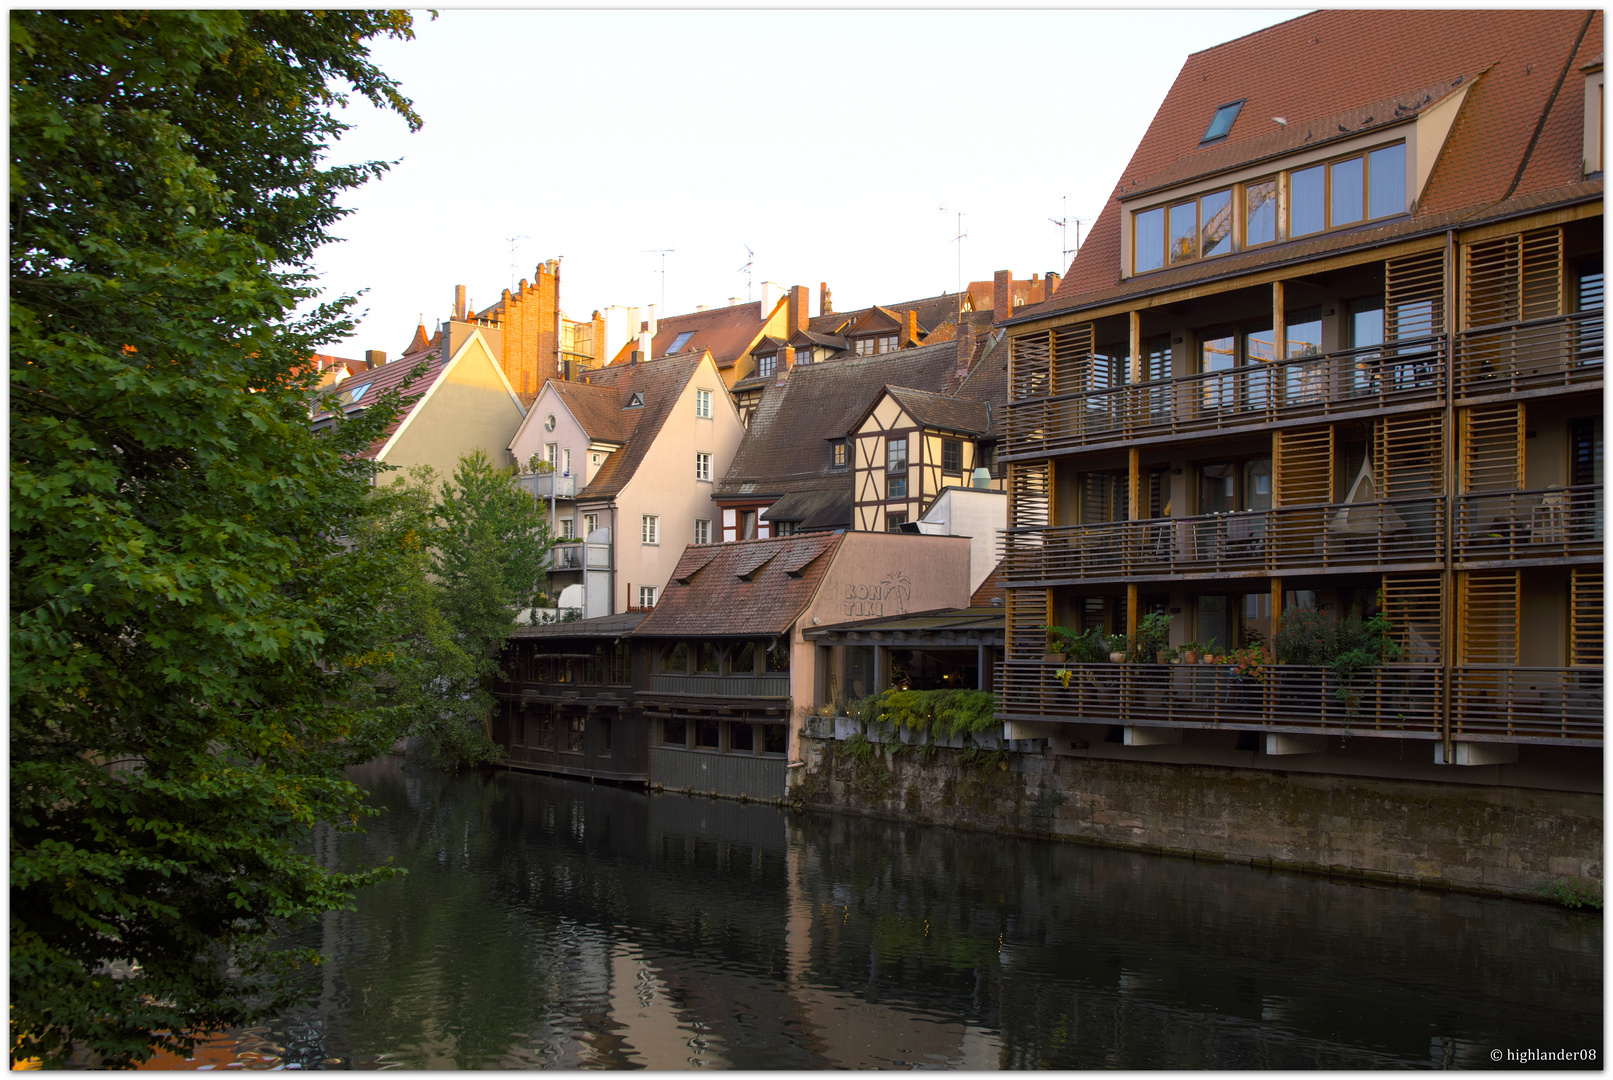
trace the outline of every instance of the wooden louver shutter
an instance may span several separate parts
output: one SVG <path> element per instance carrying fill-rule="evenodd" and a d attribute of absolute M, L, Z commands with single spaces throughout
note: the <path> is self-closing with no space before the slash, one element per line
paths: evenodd
<path fill-rule="evenodd" d="M 1442 414 L 1436 412 L 1422 413 L 1391 414 L 1380 421 L 1375 432 L 1374 461 L 1379 497 L 1384 499 L 1443 495 L 1445 460 Z"/>
<path fill-rule="evenodd" d="M 1467 408 L 1461 411 L 1462 443 L 1460 465 L 1461 491 L 1468 492 L 1511 491 L 1523 488 L 1525 457 L 1524 445 L 1525 429 L 1524 405 L 1521 401 Z"/>
<path fill-rule="evenodd" d="M 1273 466 L 1274 480 L 1273 503 L 1280 506 L 1331 503 L 1333 487 L 1334 429 L 1330 424 L 1316 427 L 1283 429 L 1275 434 Z"/>
<path fill-rule="evenodd" d="M 1551 317 L 1563 313 L 1563 253 L 1561 228 L 1550 228 L 1473 243 L 1463 248 L 1463 311 L 1466 326 L 1471 329 Z"/>
<path fill-rule="evenodd" d="M 1603 569 L 1598 566 L 1577 566 L 1572 569 L 1570 585 L 1570 650 L 1569 665 L 1574 666 L 1602 666 L 1604 661 L 1603 628 Z"/>
<path fill-rule="evenodd" d="M 1385 264 L 1385 340 L 1391 344 L 1445 333 L 1445 250 L 1440 249 L 1387 260 Z"/>
<path fill-rule="evenodd" d="M 1520 573 L 1516 571 L 1487 570 L 1466 572 L 1459 575 L 1458 664 L 1518 665 L 1519 652 Z"/>
<path fill-rule="evenodd" d="M 1051 383 L 1050 393 L 1056 395 L 1080 392 L 1089 388 L 1094 362 L 1094 327 L 1090 322 L 1057 328 L 1052 332 Z"/>
<path fill-rule="evenodd" d="M 1053 623 L 1051 591 L 1044 588 L 1008 588 L 1005 592 L 1006 654 L 1008 661 L 1039 664 L 1047 643 L 1047 632 L 1040 627 Z"/>
<path fill-rule="evenodd" d="M 1050 524 L 1051 504 L 1051 467 L 1047 461 L 1031 462 L 1011 462 L 1008 466 L 1008 522 L 1010 528 L 1045 528 Z"/>
<path fill-rule="evenodd" d="M 1391 625 L 1393 634 L 1404 651 L 1399 661 L 1410 664 L 1434 665 L 1442 662 L 1441 642 L 1444 619 L 1444 599 L 1443 574 L 1437 571 L 1428 572 L 1385 574 L 1382 580 L 1383 610 Z"/>

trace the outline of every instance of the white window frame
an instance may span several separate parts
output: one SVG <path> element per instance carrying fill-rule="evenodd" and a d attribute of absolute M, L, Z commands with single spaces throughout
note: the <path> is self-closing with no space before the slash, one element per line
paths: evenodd
<path fill-rule="evenodd" d="M 599 514 L 583 514 L 584 530 L 583 535 L 585 539 L 590 534 L 598 529 L 598 524 Z"/>
<path fill-rule="evenodd" d="M 659 515 L 646 515 L 641 516 L 641 543 L 648 545 L 659 545 Z"/>
<path fill-rule="evenodd" d="M 568 540 L 575 539 L 574 531 L 575 527 L 575 522 L 573 518 L 568 517 L 560 518 L 560 538 Z"/>
<path fill-rule="evenodd" d="M 702 546 L 711 544 L 711 519 L 696 519 L 694 530 L 694 544 Z"/>
<path fill-rule="evenodd" d="M 641 585 L 639 589 L 639 602 L 638 606 L 641 608 L 654 608 L 656 599 L 656 588 L 651 586 L 643 586 Z"/>
<path fill-rule="evenodd" d="M 561 452 L 562 456 L 562 466 L 560 470 L 563 475 L 570 476 L 571 464 L 571 452 L 570 448 L 563 448 Z"/>
<path fill-rule="evenodd" d="M 712 406 L 712 391 L 708 389 L 696 389 L 696 418 L 710 419 L 713 415 Z"/>
<path fill-rule="evenodd" d="M 547 443 L 545 446 L 545 459 L 552 469 L 558 471 L 559 447 L 558 443 Z"/>
<path fill-rule="evenodd" d="M 710 482 L 712 478 L 712 454 L 708 452 L 696 452 L 695 475 L 696 482 Z"/>

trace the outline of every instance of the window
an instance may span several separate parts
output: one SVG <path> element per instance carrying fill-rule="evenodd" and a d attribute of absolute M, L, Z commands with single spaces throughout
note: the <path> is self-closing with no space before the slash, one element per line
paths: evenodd
<path fill-rule="evenodd" d="M 570 476 L 571 464 L 571 450 L 568 448 L 564 448 L 561 453 L 560 471 L 566 476 Z"/>
<path fill-rule="evenodd" d="M 645 586 L 641 586 L 639 590 L 639 602 L 638 606 L 641 608 L 654 608 L 656 600 L 656 591 L 655 587 Z"/>
<path fill-rule="evenodd" d="M 662 722 L 662 745 L 683 747 L 687 747 L 687 721 L 683 719 L 667 719 Z"/>
<path fill-rule="evenodd" d="M 995 459 L 996 443 L 991 441 L 984 441 L 976 444 L 975 461 L 976 467 L 985 467 L 989 473 L 994 472 L 996 466 Z"/>
<path fill-rule="evenodd" d="M 659 515 L 643 515 L 641 519 L 641 542 L 645 544 L 659 544 L 658 533 Z"/>
<path fill-rule="evenodd" d="M 695 472 L 697 481 L 712 481 L 712 455 L 708 452 L 696 452 Z"/>
<path fill-rule="evenodd" d="M 757 367 L 756 376 L 761 377 L 771 377 L 776 373 L 777 355 L 771 354 L 757 355 Z"/>
<path fill-rule="evenodd" d="M 906 499 L 908 494 L 907 476 L 903 474 L 887 476 L 887 499 Z"/>
<path fill-rule="evenodd" d="M 599 732 L 600 752 L 609 755 L 612 751 L 612 726 L 610 717 L 606 716 L 596 719 L 596 727 Z"/>
<path fill-rule="evenodd" d="M 711 543 L 711 521 L 707 519 L 696 519 L 694 530 L 694 544 L 699 545 L 707 545 Z"/>
<path fill-rule="evenodd" d="M 896 351 L 899 343 L 899 334 L 888 334 L 855 339 L 853 344 L 854 348 L 854 355 L 864 356 Z"/>
<path fill-rule="evenodd" d="M 373 383 L 373 380 L 343 391 L 338 396 L 338 403 L 344 406 L 358 403 Z"/>
<path fill-rule="evenodd" d="M 584 537 L 585 539 L 599 528 L 598 521 L 598 514 L 591 513 L 583 515 L 584 529 Z"/>
<path fill-rule="evenodd" d="M 1225 137 L 1230 131 L 1246 99 L 1241 100 L 1220 106 L 1216 111 L 1209 126 L 1201 139 L 1201 145 Z"/>
<path fill-rule="evenodd" d="M 697 674 L 719 674 L 721 670 L 721 653 L 716 645 L 710 642 L 703 642 L 698 647 L 698 657 L 696 669 Z"/>
<path fill-rule="evenodd" d="M 643 407 L 644 401 L 642 393 L 638 392 L 633 392 L 626 404 L 622 408 L 638 408 Z"/>
<path fill-rule="evenodd" d="M 778 521 L 772 523 L 773 536 L 789 536 L 796 535 L 799 530 L 799 522 L 795 521 Z"/>
<path fill-rule="evenodd" d="M 661 654 L 660 661 L 660 671 L 664 673 L 677 674 L 688 674 L 689 650 L 687 643 L 678 642 Z M 641 589 L 641 598 L 645 590 Z M 654 589 L 648 589 L 653 594 Z"/>
<path fill-rule="evenodd" d="M 566 727 L 567 739 L 567 752 L 574 753 L 582 753 L 584 748 L 584 736 L 585 718 L 581 716 L 573 716 L 568 719 Z"/>
<path fill-rule="evenodd" d="M 779 637 L 769 642 L 766 648 L 764 662 L 764 673 L 781 673 L 790 671 L 790 643 L 788 637 Z"/>
<path fill-rule="evenodd" d="M 887 437 L 887 472 L 894 473 L 907 471 L 907 436 Z"/>
<path fill-rule="evenodd" d="M 689 341 L 694 335 L 694 331 L 687 331 L 678 333 L 665 355 L 675 354 L 680 351 Z"/>
<path fill-rule="evenodd" d="M 1277 240 L 1277 178 L 1251 182 L 1244 186 L 1244 247 L 1251 247 Z"/>
<path fill-rule="evenodd" d="M 781 724 L 762 725 L 763 743 L 762 749 L 764 754 L 773 754 L 782 755 L 786 753 L 787 733 L 787 727 Z"/>
<path fill-rule="evenodd" d="M 554 443 L 547 443 L 545 446 L 545 459 L 552 470 L 558 471 L 559 453 L 558 444 Z"/>
<path fill-rule="evenodd" d="M 751 540 L 757 538 L 758 518 L 756 510 L 746 510 L 741 513 L 741 540 Z"/>
<path fill-rule="evenodd" d="M 908 521 L 907 513 L 887 513 L 886 518 L 887 532 L 893 533 L 902 531 L 900 527 Z"/>
<path fill-rule="evenodd" d="M 961 440 L 943 439 L 942 444 L 942 468 L 945 473 L 961 474 L 962 470 Z"/>
<path fill-rule="evenodd" d="M 712 418 L 712 391 L 704 389 L 698 389 L 696 393 L 696 418 Z"/>
<path fill-rule="evenodd" d="M 812 364 L 813 358 L 813 350 L 808 346 L 803 348 L 797 348 L 795 355 L 795 362 L 797 366 Z"/>
<path fill-rule="evenodd" d="M 714 718 L 710 719 L 703 718 L 695 720 L 695 747 L 706 749 L 720 749 L 721 722 Z"/>
<path fill-rule="evenodd" d="M 878 352 L 884 352 L 895 351 L 898 347 L 898 335 L 887 335 L 877 338 Z"/>
<path fill-rule="evenodd" d="M 568 517 L 560 520 L 560 536 L 564 539 L 574 539 L 575 533 L 575 524 L 574 519 Z"/>
<path fill-rule="evenodd" d="M 729 724 L 729 751 L 750 753 L 754 751 L 754 730 L 751 724 L 737 721 Z"/>
<path fill-rule="evenodd" d="M 847 467 L 849 456 L 849 447 L 847 441 L 842 439 L 831 443 L 832 467 L 836 469 L 843 469 Z"/>
<path fill-rule="evenodd" d="M 756 643 L 747 641 L 740 646 L 731 656 L 730 665 L 730 674 L 738 676 L 747 676 L 755 674 L 755 667 L 757 652 Z"/>

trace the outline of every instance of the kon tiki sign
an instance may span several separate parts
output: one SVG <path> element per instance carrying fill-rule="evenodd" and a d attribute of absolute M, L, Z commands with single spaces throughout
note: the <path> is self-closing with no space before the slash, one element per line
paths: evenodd
<path fill-rule="evenodd" d="M 906 613 L 911 594 L 911 583 L 905 572 L 898 570 L 887 574 L 878 584 L 856 583 L 846 583 L 844 595 L 844 614 L 846 618 L 865 618 Z"/>

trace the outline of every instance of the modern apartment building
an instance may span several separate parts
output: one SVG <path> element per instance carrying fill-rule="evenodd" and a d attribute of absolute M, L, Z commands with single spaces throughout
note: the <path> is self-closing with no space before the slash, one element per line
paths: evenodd
<path fill-rule="evenodd" d="M 1096 741 L 1171 748 L 1172 760 L 1282 767 L 1600 791 L 1603 726 L 1603 343 L 1602 14 L 1588 11 L 1357 11 L 1327 9 L 1190 56 L 1067 275 L 1047 301 L 1014 309 L 1005 444 L 1010 527 L 1006 536 L 1007 654 L 999 709 L 1012 728 L 1052 738 L 1060 753 Z M 1170 642 L 1217 654 L 1273 638 L 1305 610 L 1387 617 L 1393 644 L 1353 676 L 1327 663 L 1269 665 L 1249 679 L 1226 665 L 1076 665 L 1052 654 L 1046 624 L 1132 635 L 1148 612 L 1170 615 Z"/>

